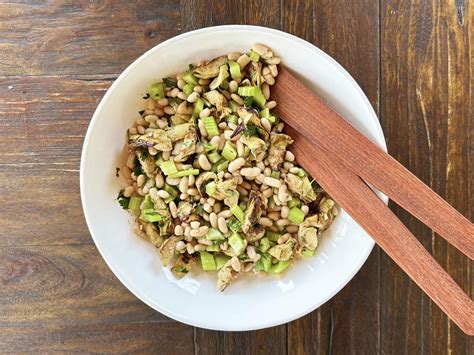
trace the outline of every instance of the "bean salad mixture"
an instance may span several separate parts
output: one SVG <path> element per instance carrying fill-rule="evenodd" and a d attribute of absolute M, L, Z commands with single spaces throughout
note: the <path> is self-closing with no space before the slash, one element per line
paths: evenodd
<path fill-rule="evenodd" d="M 257 43 L 248 53 L 234 53 L 189 65 L 189 69 L 175 76 L 166 77 L 150 86 L 145 97 L 146 104 L 138 120 L 127 130 L 128 159 L 121 171 L 128 185 L 119 193 L 118 202 L 137 218 L 132 228 L 136 234 L 152 243 L 158 250 L 163 265 L 169 267 L 176 277 L 184 277 L 195 265 L 206 271 L 217 271 L 217 288 L 222 291 L 236 278 L 244 273 L 264 274 L 280 274 L 297 258 L 314 256 L 318 243 L 318 237 L 333 221 L 337 213 L 335 203 L 296 162 L 294 156 L 288 148 L 294 140 L 283 132 L 284 124 L 273 111 L 277 103 L 271 100 L 271 88 L 277 78 L 280 59 L 269 48 Z"/>

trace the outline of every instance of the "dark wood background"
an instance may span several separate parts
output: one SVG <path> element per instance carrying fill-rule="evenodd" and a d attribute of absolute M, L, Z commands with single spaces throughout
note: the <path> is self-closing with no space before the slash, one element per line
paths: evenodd
<path fill-rule="evenodd" d="M 179 33 L 206 26 L 226 24 L 255 24 L 284 30 L 310 41 L 340 62 L 359 82 L 379 116 L 388 142 L 389 152 L 472 221 L 474 210 L 474 140 L 473 84 L 474 68 L 474 0 L 386 0 L 226 1 L 222 0 L 142 1 L 31 1 L 0 1 L 0 352 L 157 352 L 169 354 L 247 354 L 251 353 L 332 354 L 468 354 L 473 352 L 472 339 L 462 334 L 380 249 L 375 248 L 362 270 L 339 294 L 318 310 L 292 323 L 260 331 L 233 333 L 217 332 L 194 328 L 171 320 L 144 305 L 125 289 L 106 266 L 94 245 L 84 221 L 79 196 L 79 164 L 83 138 L 96 105 L 118 74 L 144 51 Z M 399 208 L 391 207 L 463 288 L 472 294 L 473 268 L 469 260 Z"/>

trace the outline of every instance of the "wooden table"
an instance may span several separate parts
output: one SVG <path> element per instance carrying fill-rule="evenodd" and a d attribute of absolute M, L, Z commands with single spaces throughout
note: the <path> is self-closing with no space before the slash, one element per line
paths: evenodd
<path fill-rule="evenodd" d="M 42 1 L 0 2 L 0 352 L 133 352 L 221 354 L 228 353 L 359 354 L 443 353 L 464 354 L 472 352 L 472 340 L 461 333 L 379 248 L 375 248 L 362 270 L 338 295 L 314 312 L 289 324 L 254 332 L 227 333 L 202 330 L 173 321 L 147 307 L 124 288 L 107 267 L 95 247 L 84 221 L 79 194 L 79 164 L 83 138 L 95 107 L 118 74 L 140 54 L 157 44 L 179 33 L 206 26 L 237 23 L 261 25 L 284 30 L 310 41 L 338 60 L 358 81 L 378 113 L 386 136 L 389 152 L 472 221 L 474 210 L 474 139 L 473 84 L 474 2 L 461 0 L 403 0 L 273 1 L 255 0 L 246 2 L 217 0 L 127 1 Z M 464 289 L 472 292 L 473 270 L 470 261 L 396 206 L 391 207 Z"/>

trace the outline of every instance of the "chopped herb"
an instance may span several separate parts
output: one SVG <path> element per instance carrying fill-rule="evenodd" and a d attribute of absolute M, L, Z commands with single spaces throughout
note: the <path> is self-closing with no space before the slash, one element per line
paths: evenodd
<path fill-rule="evenodd" d="M 177 98 L 168 98 L 169 105 L 176 109 L 179 105 L 181 102 L 181 100 Z"/>
<path fill-rule="evenodd" d="M 149 155 L 148 151 L 144 151 L 141 155 L 141 159 L 144 160 L 146 160 L 147 159 Z"/>
<path fill-rule="evenodd" d="M 144 173 L 140 163 L 138 159 L 139 158 L 135 158 L 134 165 L 133 174 L 134 172 L 135 176 L 139 176 L 139 175 Z"/>
<path fill-rule="evenodd" d="M 177 86 L 177 80 L 173 78 L 169 77 L 165 77 L 167 78 L 163 78 L 163 82 L 167 88 L 176 88 Z"/>
<path fill-rule="evenodd" d="M 253 102 L 253 98 L 250 96 L 248 96 L 243 99 L 245 107 L 247 107 L 247 108 L 252 106 Z"/>
<path fill-rule="evenodd" d="M 202 204 L 198 204 L 195 208 L 194 213 L 200 216 L 202 216 L 204 211 Z"/>
<path fill-rule="evenodd" d="M 255 126 L 249 125 L 244 129 L 243 134 L 245 136 L 257 136 L 258 134 L 258 128 Z"/>
<path fill-rule="evenodd" d="M 128 209 L 130 198 L 125 197 L 123 194 L 123 190 L 121 190 L 118 195 L 117 199 L 120 205 L 123 209 Z"/>

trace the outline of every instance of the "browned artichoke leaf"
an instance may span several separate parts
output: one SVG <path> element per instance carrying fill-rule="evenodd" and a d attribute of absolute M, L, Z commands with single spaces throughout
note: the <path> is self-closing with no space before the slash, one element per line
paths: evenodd
<path fill-rule="evenodd" d="M 183 161 L 190 155 L 195 153 L 196 148 L 197 134 L 196 130 L 194 126 L 190 126 L 188 133 L 185 136 L 181 145 L 179 153 L 176 158 L 176 161 Z"/>
<path fill-rule="evenodd" d="M 144 148 L 153 147 L 158 150 L 163 151 L 172 151 L 172 143 L 170 139 L 164 130 L 160 129 L 149 129 L 149 132 L 142 135 L 129 135 L 129 141 L 128 141 L 130 149 Z"/>
<path fill-rule="evenodd" d="M 268 251 L 269 254 L 277 259 L 277 260 L 282 261 L 288 261 L 293 255 L 293 243 L 291 240 L 291 243 L 286 242 L 286 243 L 278 245 L 271 247 Z"/>
<path fill-rule="evenodd" d="M 257 224 L 267 204 L 267 199 L 262 193 L 255 191 L 251 191 L 250 193 L 241 228 L 246 235 L 252 227 Z"/>
<path fill-rule="evenodd" d="M 244 144 L 250 149 L 251 155 L 255 161 L 259 162 L 263 160 L 265 156 L 267 148 L 267 145 L 264 140 L 254 136 L 247 136 L 243 135 L 240 137 L 240 141 Z"/>
<path fill-rule="evenodd" d="M 287 146 L 293 143 L 293 141 L 291 137 L 285 134 L 271 132 L 270 137 L 270 145 L 268 154 L 268 158 L 269 164 L 273 170 L 277 170 L 284 161 Z"/>
<path fill-rule="evenodd" d="M 232 281 L 236 279 L 239 274 L 232 268 L 231 263 L 231 259 L 218 271 L 217 276 L 217 288 L 222 292 Z"/>
<path fill-rule="evenodd" d="M 262 70 L 262 66 L 261 62 L 251 62 L 249 66 L 248 67 L 248 71 L 252 85 L 260 87 L 260 86 L 263 82 Z"/>
<path fill-rule="evenodd" d="M 191 255 L 184 253 L 179 256 L 179 257 L 174 265 L 171 269 L 171 271 L 175 277 L 179 279 L 185 276 L 192 268 L 195 263 L 196 259 Z"/>
<path fill-rule="evenodd" d="M 194 127 L 193 123 L 187 122 L 189 123 L 184 123 L 176 125 L 173 126 L 169 128 L 166 132 L 170 140 L 173 142 L 184 139 L 186 136 Z"/>
<path fill-rule="evenodd" d="M 223 65 L 227 63 L 227 58 L 226 56 L 223 56 L 215 58 L 214 59 L 207 63 L 199 66 L 194 69 L 193 73 L 197 78 L 208 79 L 216 77 L 219 75 L 219 68 Z"/>
<path fill-rule="evenodd" d="M 215 193 L 210 196 L 218 200 L 224 200 L 227 198 L 232 198 L 233 194 L 235 191 L 239 181 L 240 180 L 236 177 L 232 177 L 234 178 L 223 180 L 221 180 L 217 181 Z"/>
<path fill-rule="evenodd" d="M 137 222 L 142 226 L 143 230 L 145 233 L 147 238 L 154 246 L 159 247 L 160 247 L 164 239 L 158 232 L 157 228 L 153 223 L 145 221 L 139 219 Z"/>
<path fill-rule="evenodd" d="M 226 106 L 228 106 L 228 102 L 224 95 L 219 92 L 220 91 L 215 90 L 211 90 L 203 94 L 203 97 L 212 105 L 216 107 L 216 111 L 219 116 L 220 117 L 224 115 L 230 114 L 231 110 Z"/>
<path fill-rule="evenodd" d="M 206 184 L 213 181 L 217 183 L 217 175 L 213 172 L 202 172 L 197 178 L 195 182 L 195 184 L 199 192 L 201 197 L 208 197 L 208 196 L 205 190 Z"/>
<path fill-rule="evenodd" d="M 192 213 L 194 209 L 194 207 L 190 202 L 186 201 L 181 201 L 183 202 L 180 202 L 178 207 L 177 210 L 177 214 L 178 218 L 182 221 L 187 221 L 189 217 Z"/>
<path fill-rule="evenodd" d="M 138 159 L 143 171 L 147 176 L 149 178 L 154 178 L 154 174 L 157 167 L 156 168 L 154 157 L 149 154 L 140 154 L 136 152 L 137 159 Z"/>
<path fill-rule="evenodd" d="M 317 196 L 311 185 L 311 184 L 307 176 L 301 177 L 297 175 L 290 173 L 286 173 L 285 180 L 289 188 L 293 193 L 297 194 L 304 203 L 308 203 L 316 199 Z"/>
<path fill-rule="evenodd" d="M 159 249 L 159 253 L 163 266 L 169 266 L 172 261 L 176 255 L 176 244 L 183 238 L 175 236 L 173 236 L 165 240 Z"/>

